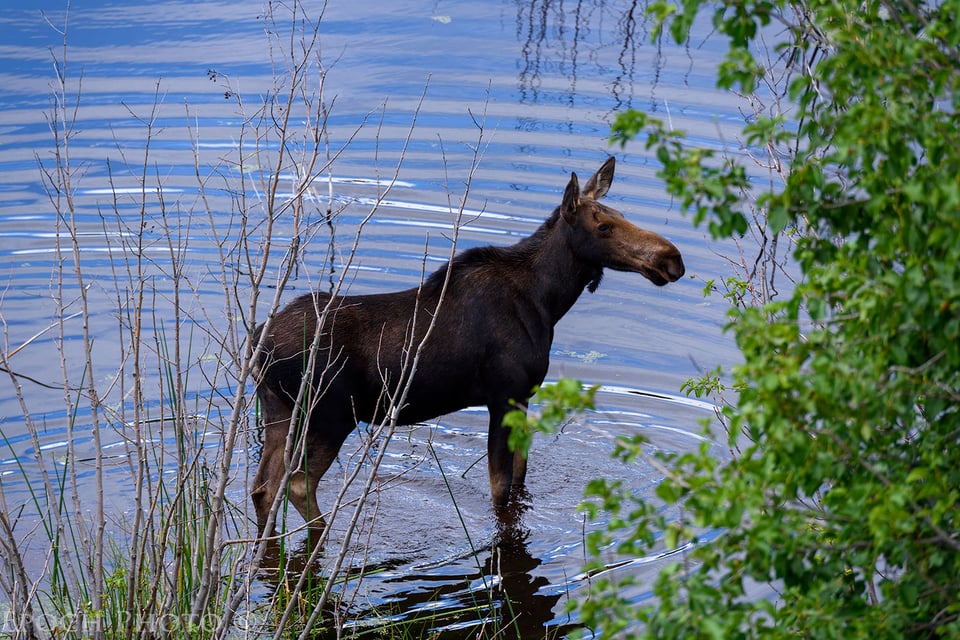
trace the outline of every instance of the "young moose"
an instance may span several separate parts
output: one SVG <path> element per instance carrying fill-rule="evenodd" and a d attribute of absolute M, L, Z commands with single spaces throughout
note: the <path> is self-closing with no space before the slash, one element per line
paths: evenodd
<path fill-rule="evenodd" d="M 416 350 L 436 314 L 435 324 L 426 341 L 406 399 L 397 416 L 398 424 L 412 424 L 482 403 L 489 409 L 488 466 L 493 503 L 506 505 L 513 487 L 524 486 L 527 459 L 508 450 L 508 429 L 502 426 L 503 415 L 514 407 L 510 401 L 525 402 L 547 373 L 554 327 L 585 289 L 595 291 L 605 268 L 640 273 L 659 287 L 683 277 L 684 265 L 678 248 L 661 236 L 633 225 L 619 212 L 598 202 L 611 186 L 615 161 L 611 156 L 581 190 L 576 174 L 572 174 L 560 205 L 534 234 L 509 247 L 484 247 L 467 250 L 427 278 L 421 287 L 393 293 L 335 297 L 322 293 L 300 296 L 276 315 L 263 341 L 263 354 L 256 366 L 256 386 L 265 422 L 264 447 L 251 493 L 262 535 L 285 472 L 284 451 L 293 411 L 317 324 L 326 308 L 312 379 L 314 397 L 310 399 L 302 462 L 289 479 L 289 499 L 307 522 L 322 527 L 316 495 L 317 485 L 357 423 L 383 419 L 390 396 L 403 386 L 412 351 Z M 437 311 L 449 267 L 449 283 Z"/>

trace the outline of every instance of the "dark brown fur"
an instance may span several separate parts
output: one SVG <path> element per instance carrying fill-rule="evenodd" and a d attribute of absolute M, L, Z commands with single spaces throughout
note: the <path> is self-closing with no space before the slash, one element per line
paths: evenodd
<path fill-rule="evenodd" d="M 610 157 L 580 192 L 577 176 L 572 174 L 561 204 L 535 233 L 512 246 L 473 248 L 455 257 L 450 265 L 449 285 L 398 419 L 398 424 L 412 424 L 478 404 L 489 409 L 488 466 L 493 502 L 500 506 L 508 501 L 512 488 L 524 485 L 527 459 L 510 453 L 502 420 L 512 401 L 525 402 L 547 373 L 554 326 L 584 291 L 597 288 L 605 268 L 638 272 L 659 286 L 678 279 L 685 273 L 680 251 L 665 238 L 627 222 L 622 214 L 596 201 L 606 193 L 613 178 L 614 160 Z M 316 495 L 317 484 L 357 423 L 383 419 L 386 393 L 395 393 L 437 307 L 447 270 L 446 266 L 428 277 L 422 287 L 392 293 L 337 297 L 321 293 L 298 297 L 277 314 L 263 340 L 263 356 L 257 364 L 257 388 L 265 423 L 264 446 L 252 493 L 261 534 L 285 471 L 284 447 L 307 355 L 321 312 L 328 309 L 314 374 L 316 394 L 309 417 L 304 461 L 290 479 L 289 499 L 308 522 L 320 516 Z"/>

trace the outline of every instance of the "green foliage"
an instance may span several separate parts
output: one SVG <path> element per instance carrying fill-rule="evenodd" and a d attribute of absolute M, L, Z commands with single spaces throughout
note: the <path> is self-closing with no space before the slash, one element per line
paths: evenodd
<path fill-rule="evenodd" d="M 570 415 L 594 408 L 594 397 L 600 386 L 594 385 L 586 389 L 580 381 L 568 378 L 561 378 L 555 383 L 544 385 L 534 390 L 533 403 L 541 405 L 539 411 L 528 411 L 526 407 L 515 409 L 504 416 L 503 425 L 512 429 L 507 443 L 512 451 L 522 451 L 524 455 L 528 453 L 534 434 L 538 432 L 545 433 L 554 433 L 562 423 L 569 419 Z"/>
<path fill-rule="evenodd" d="M 899 0 L 780 2 L 687 0 L 679 7 L 658 1 L 650 9 L 677 40 L 684 41 L 697 11 L 712 11 L 717 31 L 729 38 L 731 53 L 719 69 L 718 85 L 750 93 L 762 72 L 753 54 L 762 46 L 758 30 L 774 16 L 787 27 L 777 48 L 787 65 L 807 61 L 790 83 L 792 133 L 781 118 L 760 119 L 743 129 L 746 142 L 785 144 L 795 151 L 782 188 L 758 194 L 750 190 L 742 165 L 684 145 L 682 136 L 641 113 L 622 113 L 614 126 L 612 139 L 622 144 L 642 134 L 661 162 L 668 191 L 718 238 L 742 234 L 748 225 L 741 194 L 750 193 L 773 232 L 799 228 L 793 257 L 803 276 L 786 300 L 734 307 L 730 324 L 745 361 L 731 373 L 738 396 L 723 411 L 731 445 L 742 447 L 729 463 L 711 460 L 706 450 L 674 460 L 657 494 L 667 504 L 683 504 L 681 519 L 668 524 L 651 505 L 635 505 L 614 486 L 591 484 L 594 507 L 612 513 L 608 535 L 638 552 L 651 546 L 655 532 L 673 530 L 671 542 L 707 530 L 723 530 L 719 539 L 697 547 L 686 560 L 700 569 L 677 565 L 661 574 L 655 586 L 656 605 L 641 608 L 618 599 L 615 585 L 601 582 L 581 609 L 582 619 L 603 636 L 675 638 L 800 637 L 944 638 L 960 636 L 960 139 L 957 108 L 960 103 L 960 2 L 953 0 L 922 6 Z M 751 598 L 747 590 L 754 582 L 773 584 L 777 598 Z M 692 392 L 715 392 L 718 377 L 711 375 L 687 385 Z"/>

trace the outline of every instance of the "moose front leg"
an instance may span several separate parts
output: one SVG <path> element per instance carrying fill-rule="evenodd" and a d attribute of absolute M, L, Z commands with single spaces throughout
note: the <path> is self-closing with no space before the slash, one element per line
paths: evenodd
<path fill-rule="evenodd" d="M 501 406 L 492 404 L 488 406 L 490 421 L 488 439 L 488 468 L 492 501 L 495 506 L 503 506 L 508 503 L 513 479 L 514 464 L 513 456 L 508 447 L 508 441 L 510 429 L 502 424 L 503 418 L 506 412 Z"/>
<path fill-rule="evenodd" d="M 511 429 L 502 425 L 503 419 L 506 412 L 515 408 L 514 406 L 498 407 L 490 406 L 490 422 L 488 442 L 488 468 L 490 481 L 492 500 L 495 506 L 503 506 L 508 503 L 513 489 L 524 487 L 527 467 L 527 458 L 522 451 L 513 452 L 509 450 L 508 441 Z"/>
<path fill-rule="evenodd" d="M 523 488 L 525 485 L 525 480 L 527 469 L 527 456 L 521 451 L 515 451 L 513 454 L 513 467 L 512 486 L 515 488 Z"/>

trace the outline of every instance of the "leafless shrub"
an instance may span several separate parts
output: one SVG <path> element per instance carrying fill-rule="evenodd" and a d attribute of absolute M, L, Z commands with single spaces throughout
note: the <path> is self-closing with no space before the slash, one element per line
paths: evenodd
<path fill-rule="evenodd" d="M 57 268 L 51 284 L 55 321 L 45 330 L 17 345 L 0 312 L 3 333 L 0 364 L 18 398 L 37 459 L 19 471 L 31 498 L 25 503 L 10 503 L 0 477 L 0 587 L 9 599 L 12 637 L 134 637 L 191 634 L 212 639 L 256 631 L 254 622 L 268 618 L 251 599 L 251 587 L 268 549 L 251 534 L 249 503 L 230 500 L 248 479 L 236 476 L 237 460 L 257 431 L 251 392 L 251 364 L 261 346 L 250 341 L 254 327 L 273 318 L 293 277 L 316 261 L 318 240 L 327 230 L 331 237 L 321 251 L 332 291 L 346 290 L 363 229 L 395 186 L 406 150 L 405 143 L 390 175 L 377 183 L 377 195 L 350 238 L 333 242 L 345 205 L 334 200 L 331 176 L 336 160 L 369 123 L 363 121 L 344 141 L 335 143 L 326 128 L 333 101 L 325 93 L 326 72 L 319 47 L 318 20 L 298 2 L 271 5 L 267 20 L 275 82 L 263 101 L 251 106 L 222 73 L 209 72 L 242 116 L 234 150 L 212 162 L 204 154 L 191 107 L 183 107 L 192 146 L 195 190 L 173 190 L 153 147 L 165 134 L 156 123 L 168 111 L 159 82 L 153 103 L 143 112 L 129 107 L 129 118 L 141 127 L 142 147 L 118 144 L 107 164 L 108 193 L 95 222 L 82 215 L 86 165 L 73 159 L 83 96 L 82 79 L 69 76 L 66 25 L 49 114 L 54 154 L 37 160 L 55 218 Z M 366 500 L 383 480 L 375 473 L 397 425 L 393 410 L 371 427 L 326 519 L 347 518 L 346 533 L 321 571 L 326 587 L 310 604 L 302 634 L 328 609 L 334 583 L 345 570 Z M 61 395 L 68 420 L 64 453 L 46 455 L 41 438 L 48 405 L 33 399 L 38 386 Z M 24 361 L 39 335 L 52 334 L 62 379 L 54 384 L 32 378 Z M 485 130 L 481 119 L 465 191 L 451 204 L 453 252 L 471 180 L 483 150 Z M 124 465 L 132 483 L 132 503 L 120 514 L 113 510 L 110 467 Z M 302 572 L 276 617 L 276 637 L 281 636 L 308 583 L 308 573 Z M 412 345 L 403 385 L 386 390 L 394 409 L 402 405 L 419 356 L 419 345 Z M 197 236 L 206 234 L 218 258 L 198 265 L 193 256 Z M 303 446 L 291 432 L 288 447 L 292 469 Z M 85 257 L 93 247 L 110 257 L 93 268 Z M 347 487 L 360 483 L 360 501 L 347 503 Z M 215 286 L 222 305 L 211 306 L 210 288 Z M 103 328 L 103 308 L 111 309 L 112 325 Z M 306 383 L 301 391 L 307 407 L 313 391 Z M 90 436 L 89 452 L 75 444 Z M 406 140 L 414 133 L 415 113 Z"/>

